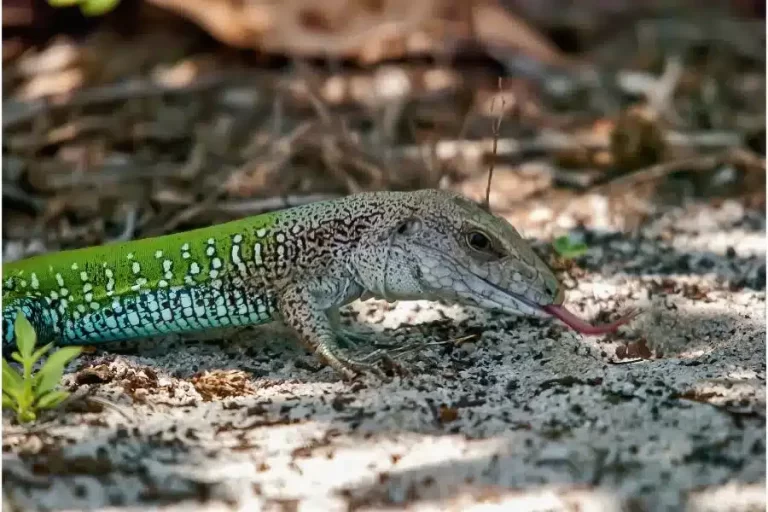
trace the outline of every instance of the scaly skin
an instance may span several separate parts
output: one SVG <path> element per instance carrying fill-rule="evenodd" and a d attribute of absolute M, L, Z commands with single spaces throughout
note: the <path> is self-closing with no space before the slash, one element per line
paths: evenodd
<path fill-rule="evenodd" d="M 382 192 L 361 194 L 257 216 L 184 233 L 39 256 L 3 265 L 4 352 L 14 346 L 13 322 L 19 307 L 35 326 L 41 343 L 54 342 L 60 345 L 87 344 L 237 325 L 254 325 L 280 319 L 295 330 L 304 345 L 347 378 L 363 371 L 376 371 L 374 367 L 351 360 L 336 345 L 335 319 L 339 307 L 358 298 L 374 296 L 391 300 L 436 299 L 524 315 L 547 316 L 541 307 L 562 303 L 562 290 L 554 274 L 507 222 L 454 193 L 432 190 L 409 192 Z"/>

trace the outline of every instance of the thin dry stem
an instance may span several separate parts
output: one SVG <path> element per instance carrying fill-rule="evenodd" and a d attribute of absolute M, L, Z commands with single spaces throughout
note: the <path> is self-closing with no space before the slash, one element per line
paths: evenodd
<path fill-rule="evenodd" d="M 502 104 L 500 113 L 492 124 L 493 134 L 493 140 L 492 153 L 490 159 L 490 161 L 484 208 L 490 212 L 490 191 L 497 153 L 500 128 L 503 117 L 506 103 L 502 94 L 501 99 Z M 502 91 L 502 78 L 498 77 L 498 87 L 500 94 Z M 495 107 L 495 98 L 494 96 L 491 106 L 491 111 Z"/>

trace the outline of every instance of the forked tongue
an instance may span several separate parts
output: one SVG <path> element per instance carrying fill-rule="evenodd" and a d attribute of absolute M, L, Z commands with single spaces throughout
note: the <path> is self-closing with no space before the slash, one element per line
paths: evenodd
<path fill-rule="evenodd" d="M 573 329 L 584 335 L 600 335 L 612 332 L 633 319 L 639 314 L 639 311 L 632 310 L 617 320 L 613 322 L 606 324 L 594 326 L 586 322 L 567 310 L 564 306 L 554 304 L 541 307 L 544 311 L 557 318 Z"/>

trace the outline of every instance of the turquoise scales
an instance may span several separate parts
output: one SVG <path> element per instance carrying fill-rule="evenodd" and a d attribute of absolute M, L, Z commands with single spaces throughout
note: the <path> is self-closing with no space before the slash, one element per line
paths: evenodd
<path fill-rule="evenodd" d="M 263 323 L 271 320 L 275 312 L 274 301 L 266 287 L 255 286 L 253 277 L 261 275 L 265 266 L 261 253 L 268 251 L 271 246 L 267 235 L 273 216 L 269 215 L 181 234 L 46 255 L 4 265 L 4 311 L 5 327 L 4 348 L 13 344 L 13 323 L 16 308 L 21 308 L 36 327 L 42 340 L 54 340 L 61 345 L 91 343 L 135 338 L 175 332 L 188 332 L 209 328 Z"/>
<path fill-rule="evenodd" d="M 19 307 L 36 327 L 41 341 L 69 344 L 94 343 L 168 333 L 182 333 L 222 326 L 256 324 L 279 318 L 294 331 L 305 346 L 346 377 L 376 368 L 350 359 L 337 346 L 337 308 L 358 298 L 379 297 L 388 300 L 434 299 L 515 314 L 544 317 L 553 315 L 580 330 L 591 329 L 562 307 L 563 291 L 556 277 L 510 224 L 457 194 L 444 191 L 426 190 L 411 192 L 381 192 L 360 194 L 257 216 L 184 233 L 39 256 L 3 265 L 4 352 L 14 344 L 13 323 Z M 592 333 L 608 330 L 597 326 Z"/>

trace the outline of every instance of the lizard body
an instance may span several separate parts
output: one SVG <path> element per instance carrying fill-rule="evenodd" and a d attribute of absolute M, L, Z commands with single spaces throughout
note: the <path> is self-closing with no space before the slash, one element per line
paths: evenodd
<path fill-rule="evenodd" d="M 375 296 L 390 300 L 437 299 L 532 316 L 556 315 L 568 323 L 568 319 L 552 311 L 563 301 L 563 290 L 552 272 L 511 225 L 457 194 L 433 189 L 411 192 L 372 192 L 288 209 L 177 234 L 42 255 L 3 265 L 4 354 L 15 345 L 13 325 L 19 307 L 34 325 L 41 343 L 54 342 L 60 345 L 80 345 L 229 326 L 254 325 L 280 319 L 295 330 L 303 344 L 346 377 L 374 368 L 350 359 L 338 348 L 335 316 L 339 307 L 361 297 Z"/>

